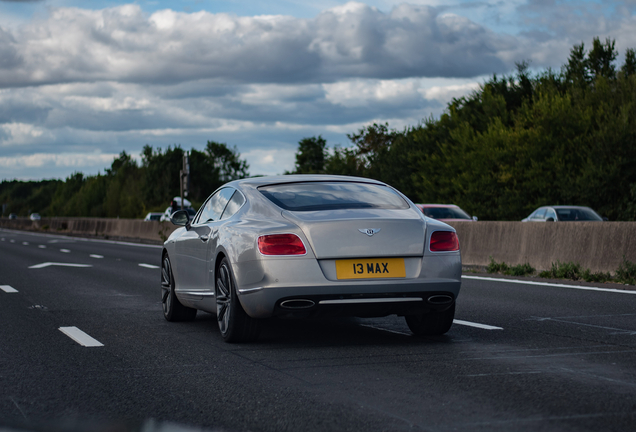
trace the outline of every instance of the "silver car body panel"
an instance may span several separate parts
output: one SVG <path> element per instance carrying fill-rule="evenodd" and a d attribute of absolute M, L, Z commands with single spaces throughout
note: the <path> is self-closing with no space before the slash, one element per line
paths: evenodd
<path fill-rule="evenodd" d="M 246 202 L 231 218 L 175 230 L 164 244 L 164 253 L 168 254 L 173 264 L 176 297 L 185 305 L 212 313 L 216 312 L 214 286 L 216 266 L 224 255 L 230 261 L 239 299 L 247 314 L 255 318 L 266 318 L 275 315 L 281 299 L 310 298 L 318 304 L 329 305 L 338 300 L 345 304 L 356 303 L 385 303 L 426 302 L 426 293 L 447 293 L 456 299 L 461 285 L 461 259 L 459 251 L 437 253 L 429 250 L 428 245 L 432 231 L 456 231 L 450 226 L 425 216 L 412 202 L 402 195 L 409 207 L 401 210 L 368 209 L 297 212 L 282 210 L 257 190 L 259 186 L 288 182 L 329 181 L 354 181 L 386 186 L 383 182 L 362 178 L 335 176 L 296 176 L 292 175 L 238 180 L 222 186 L 234 188 L 242 193 Z M 404 258 L 406 278 L 337 280 L 335 260 L 347 258 Z M 293 233 L 300 237 L 308 252 L 301 256 L 267 256 L 259 252 L 257 242 L 259 235 Z M 380 229 L 371 237 L 359 230 Z"/>

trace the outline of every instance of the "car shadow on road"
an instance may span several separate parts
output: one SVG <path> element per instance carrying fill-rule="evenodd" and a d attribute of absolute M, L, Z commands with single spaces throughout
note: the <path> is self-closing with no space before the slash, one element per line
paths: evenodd
<path fill-rule="evenodd" d="M 318 345 L 322 346 L 394 344 L 398 345 L 451 343 L 453 339 L 447 335 L 437 336 L 416 336 L 411 333 L 402 317 L 391 316 L 380 318 L 332 317 L 287 319 L 283 318 L 273 318 L 262 320 L 262 328 L 260 336 L 257 341 L 248 345 L 266 344 L 270 346 L 279 345 Z M 207 327 L 211 337 L 221 338 L 216 322 L 216 316 L 208 313 L 199 313 L 195 321 L 191 324 L 198 327 Z"/>

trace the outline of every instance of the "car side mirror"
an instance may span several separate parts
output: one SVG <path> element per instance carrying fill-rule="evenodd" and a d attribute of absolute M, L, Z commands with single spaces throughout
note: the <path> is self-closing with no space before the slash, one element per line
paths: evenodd
<path fill-rule="evenodd" d="M 555 221 L 554 218 L 550 217 L 549 216 L 546 220 L 546 222 L 553 222 Z"/>
<path fill-rule="evenodd" d="M 478 217 L 476 216 L 472 216 L 472 220 L 474 221 L 478 221 Z"/>
<path fill-rule="evenodd" d="M 189 229 L 190 221 L 189 215 L 187 211 L 183 210 L 178 210 L 171 215 L 170 220 L 174 225 L 180 226 L 184 226 L 188 229 Z"/>

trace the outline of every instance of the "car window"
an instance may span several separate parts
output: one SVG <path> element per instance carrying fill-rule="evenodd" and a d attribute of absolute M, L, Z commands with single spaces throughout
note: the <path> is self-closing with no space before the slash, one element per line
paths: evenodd
<path fill-rule="evenodd" d="M 215 193 L 205 204 L 195 223 L 204 223 L 212 221 L 218 221 L 231 197 L 235 190 L 232 188 L 223 188 Z"/>
<path fill-rule="evenodd" d="M 556 214 L 553 209 L 548 209 L 546 210 L 545 219 L 552 218 L 555 222 L 557 219 Z"/>
<path fill-rule="evenodd" d="M 245 203 L 245 199 L 241 193 L 235 192 L 232 196 L 227 205 L 221 217 L 222 220 L 230 217 L 234 215 L 241 207 Z"/>
<path fill-rule="evenodd" d="M 530 219 L 540 220 L 544 219 L 545 211 L 546 213 L 546 208 L 541 208 L 537 210 L 531 215 Z"/>
<path fill-rule="evenodd" d="M 472 219 L 469 215 L 459 208 L 453 207 L 425 207 L 423 210 L 425 215 L 432 218 L 437 219 Z"/>
<path fill-rule="evenodd" d="M 591 209 L 583 208 L 563 208 L 559 209 L 556 209 L 556 211 L 560 221 L 602 221 L 602 218 Z"/>
<path fill-rule="evenodd" d="M 344 209 L 377 208 L 382 209 L 406 209 L 410 206 L 401 196 L 392 189 L 386 186 L 366 183 L 344 182 L 304 182 L 273 185 L 260 187 L 259 191 L 271 201 L 283 209 L 293 211 L 318 211 Z"/>

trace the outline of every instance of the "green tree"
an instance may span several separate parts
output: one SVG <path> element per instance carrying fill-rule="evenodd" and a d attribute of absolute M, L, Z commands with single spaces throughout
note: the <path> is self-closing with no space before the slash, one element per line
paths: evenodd
<path fill-rule="evenodd" d="M 294 174 L 319 174 L 324 172 L 326 157 L 327 159 L 326 140 L 321 136 L 304 138 L 299 141 L 299 146 L 296 155 L 296 161 Z"/>

